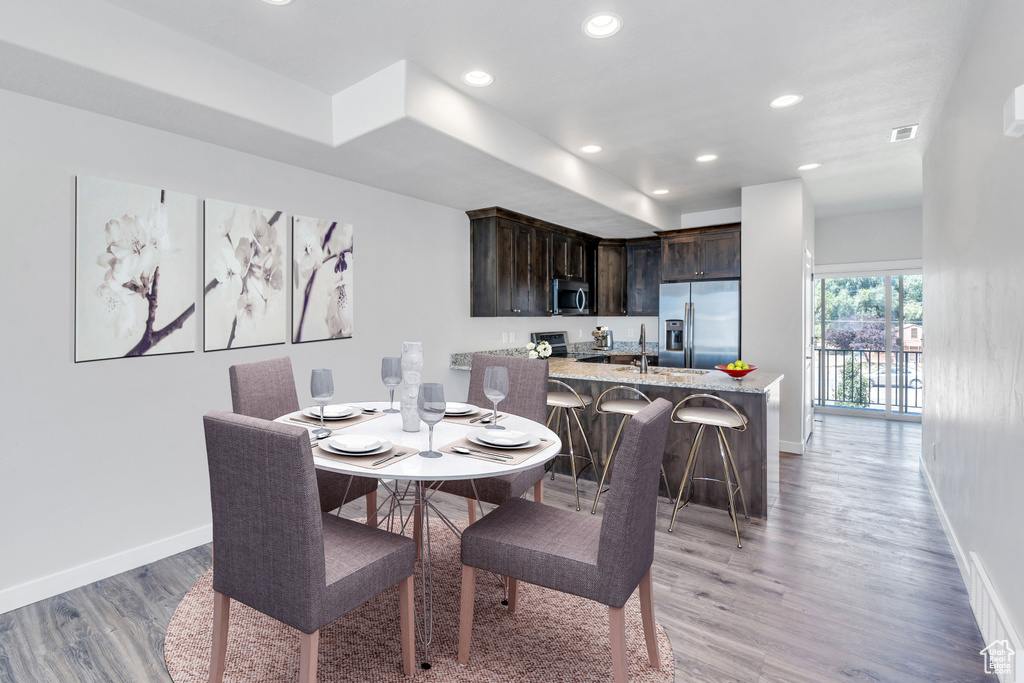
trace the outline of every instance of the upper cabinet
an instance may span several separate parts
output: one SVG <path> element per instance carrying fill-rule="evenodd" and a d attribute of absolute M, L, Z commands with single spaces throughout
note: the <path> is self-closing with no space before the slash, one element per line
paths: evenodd
<path fill-rule="evenodd" d="M 718 279 L 733 279 L 741 277 L 740 266 L 740 224 L 662 233 L 661 276 L 664 282 Z"/>
<path fill-rule="evenodd" d="M 630 241 L 627 245 L 626 251 L 627 297 L 627 314 L 634 316 L 657 316 L 659 312 L 659 287 L 662 281 L 661 266 L 661 244 L 659 239 L 654 240 Z"/>
<path fill-rule="evenodd" d="M 592 293 L 596 288 L 597 239 L 572 230 L 499 208 L 492 208 L 467 212 L 471 221 L 471 317 L 519 316 L 546 316 L 552 313 L 552 279 L 584 280 L 590 283 Z"/>
<path fill-rule="evenodd" d="M 609 315 L 618 316 L 627 314 L 627 267 L 626 263 L 627 255 L 627 248 L 624 242 L 603 242 L 598 245 L 597 256 L 598 267 L 597 278 L 597 314 L 602 315 Z"/>

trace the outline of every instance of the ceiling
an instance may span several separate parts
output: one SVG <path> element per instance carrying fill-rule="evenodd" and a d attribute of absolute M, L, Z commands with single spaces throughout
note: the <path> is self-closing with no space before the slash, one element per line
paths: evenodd
<path fill-rule="evenodd" d="M 740 187 L 803 177 L 819 216 L 916 206 L 921 202 L 921 159 L 982 2 L 967 0 L 750 1 L 648 0 L 482 2 L 475 0 L 360 2 L 301 0 L 280 8 L 257 0 L 23 0 L 0 10 L 0 87 L 77 106 L 466 210 L 495 204 L 608 236 L 629 236 L 677 226 L 679 214 L 739 206 Z M 625 19 L 621 33 L 603 40 L 588 39 L 579 28 L 585 18 L 598 11 L 614 11 Z M 482 68 L 496 77 L 487 89 L 461 83 L 462 71 Z M 889 144 L 890 128 L 920 122 L 917 140 Z M 787 109 L 770 109 L 768 101 L 784 93 L 801 93 L 804 102 Z M 605 148 L 594 156 L 577 152 L 584 143 Z M 715 152 L 719 160 L 701 165 L 695 156 Z M 818 170 L 797 172 L 797 165 L 822 162 Z M 660 187 L 671 191 L 660 198 L 649 194 Z"/>

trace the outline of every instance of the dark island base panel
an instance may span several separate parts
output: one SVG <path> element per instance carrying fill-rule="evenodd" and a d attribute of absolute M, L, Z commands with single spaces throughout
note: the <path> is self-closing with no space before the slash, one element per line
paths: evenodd
<path fill-rule="evenodd" d="M 716 395 L 734 405 L 749 420 L 746 432 L 725 431 L 738 470 L 751 517 L 766 518 L 778 496 L 779 470 L 778 432 L 779 410 L 778 386 L 771 387 L 766 393 L 745 393 L 644 385 L 638 385 L 638 389 L 652 399 L 664 398 L 675 405 L 687 395 L 702 393 Z M 671 424 L 663 462 L 674 502 L 697 427 L 688 424 Z M 592 405 L 580 418 L 586 429 L 597 459 L 603 466 L 622 416 L 615 415 L 599 415 Z M 715 431 L 711 426 L 705 430 L 694 476 L 725 479 Z M 691 503 L 727 510 L 728 500 L 725 485 L 714 482 L 695 481 Z M 559 378 L 582 394 L 589 394 L 595 399 L 612 384 L 604 382 Z M 588 467 L 581 477 L 593 482 L 583 487 L 591 506 L 600 472 Z M 555 472 L 571 475 L 569 458 L 561 457 L 555 460 Z M 586 451 L 574 425 L 574 447 L 577 453 Z M 742 506 L 737 492 L 735 502 L 742 515 Z M 614 488 L 614 466 L 609 478 Z M 558 432 L 565 442 L 564 425 Z M 666 495 L 664 484 L 660 482 L 661 494 Z M 680 512 L 681 520 L 685 515 L 685 509 Z"/>

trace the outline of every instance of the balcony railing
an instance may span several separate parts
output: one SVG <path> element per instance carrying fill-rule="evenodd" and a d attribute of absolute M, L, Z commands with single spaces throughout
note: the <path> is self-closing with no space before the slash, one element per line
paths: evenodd
<path fill-rule="evenodd" d="M 884 351 L 865 349 L 834 349 L 816 348 L 816 371 L 817 382 L 815 404 L 819 406 L 854 408 L 870 410 L 885 410 L 887 376 L 893 392 L 891 399 L 894 411 L 903 404 L 905 412 L 918 413 L 922 409 L 924 380 L 921 350 L 893 352 L 894 371 L 886 373 Z"/>

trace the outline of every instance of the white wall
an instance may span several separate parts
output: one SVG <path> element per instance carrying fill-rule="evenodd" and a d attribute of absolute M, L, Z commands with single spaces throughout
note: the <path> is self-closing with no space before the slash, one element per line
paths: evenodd
<path fill-rule="evenodd" d="M 921 206 L 903 209 L 816 218 L 815 224 L 815 265 L 834 265 L 839 264 L 913 260 L 922 258 L 922 213 Z"/>
<path fill-rule="evenodd" d="M 1024 313 L 1024 232 L 1021 228 L 1024 215 L 1024 140 L 1002 136 L 1002 107 L 1014 88 L 1024 83 L 1024 46 L 1020 29 L 1024 24 L 1024 3 L 992 2 L 985 5 L 924 158 L 924 290 L 928 336 L 926 352 L 929 380 L 925 393 L 922 461 L 960 562 L 969 551 L 978 552 L 1019 636 L 1024 636 L 1024 545 L 1021 531 L 1024 472 Z"/>
<path fill-rule="evenodd" d="M 742 188 L 742 232 L 741 249 L 742 279 L 741 298 L 742 354 L 745 360 L 767 370 L 784 374 L 781 389 L 780 437 L 782 451 L 802 453 L 801 410 L 803 399 L 803 369 L 804 353 L 802 272 L 805 245 L 814 254 L 813 211 L 802 179 L 779 182 Z"/>
<path fill-rule="evenodd" d="M 444 381 L 452 396 L 465 396 L 469 373 L 448 370 L 449 353 L 501 347 L 502 332 L 515 332 L 515 346 L 527 343 L 529 330 L 570 329 L 573 340 L 588 339 L 592 325 L 608 324 L 622 341 L 646 319 L 587 319 L 570 325 L 560 319 L 469 319 L 469 222 L 464 213 L 182 137 L 0 90 L 0 206 L 4 217 L 0 270 L 5 295 L 1 298 L 0 409 L 6 423 L 0 456 L 0 613 L 209 540 L 210 512 L 201 416 L 210 409 L 230 409 L 228 365 L 287 354 L 293 358 L 300 399 L 305 401 L 311 367 L 333 368 L 338 400 L 387 398 L 379 377 L 379 357 L 399 354 L 402 340 L 424 341 L 425 379 Z M 355 225 L 355 337 L 348 340 L 75 364 L 73 360 L 74 184 L 76 174 L 87 174 L 283 210 L 288 213 L 343 220 Z M 202 349 L 201 325 L 196 324 L 196 349 Z"/>

